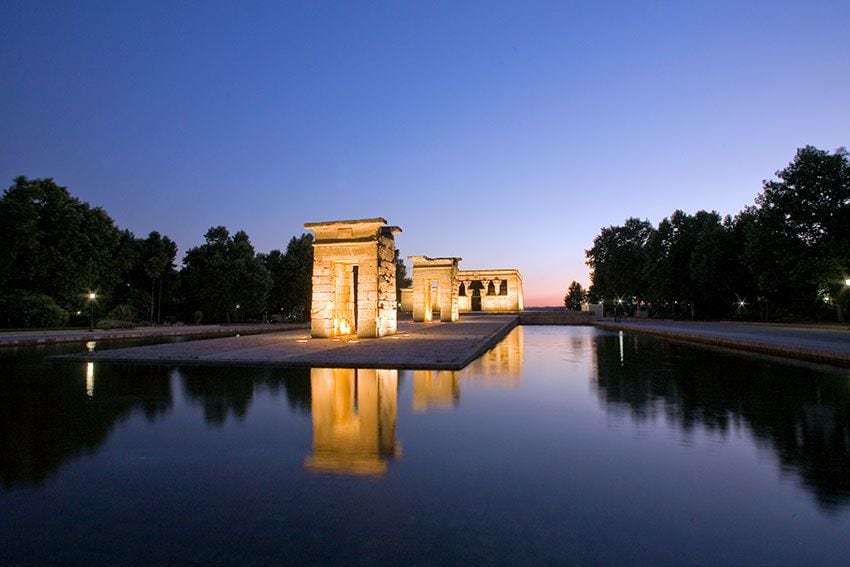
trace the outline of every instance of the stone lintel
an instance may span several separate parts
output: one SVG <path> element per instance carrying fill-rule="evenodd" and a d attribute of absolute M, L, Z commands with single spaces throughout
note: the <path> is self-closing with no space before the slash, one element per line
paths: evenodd
<path fill-rule="evenodd" d="M 520 272 L 516 269 L 486 269 L 482 270 L 460 270 L 457 277 L 461 280 L 469 280 L 492 279 L 498 278 L 503 281 L 508 277 L 517 277 L 521 282 L 522 278 Z"/>
<path fill-rule="evenodd" d="M 441 257 L 433 258 L 425 256 L 407 256 L 412 262 L 414 268 L 421 267 L 456 267 L 463 258 L 457 257 Z"/>
<path fill-rule="evenodd" d="M 365 239 L 375 240 L 380 236 L 391 236 L 396 233 L 401 232 L 400 228 L 393 226 L 386 226 L 386 219 L 379 217 L 366 219 L 342 220 L 304 223 L 304 228 L 315 232 L 315 241 L 320 243 L 342 241 L 356 242 Z"/>
<path fill-rule="evenodd" d="M 327 227 L 339 225 L 344 226 L 368 224 L 373 224 L 377 227 L 386 225 L 387 221 L 381 217 L 374 217 L 376 218 L 345 220 L 339 220 L 316 222 L 309 222 L 304 224 L 305 229 L 320 227 Z"/>

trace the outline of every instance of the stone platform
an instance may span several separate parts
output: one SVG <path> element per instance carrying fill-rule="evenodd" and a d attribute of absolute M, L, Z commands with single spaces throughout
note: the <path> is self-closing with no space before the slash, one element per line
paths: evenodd
<path fill-rule="evenodd" d="M 55 361 L 84 361 L 168 365 L 257 366 L 458 370 L 463 368 L 499 342 L 518 322 L 517 315 L 486 315 L 450 323 L 420 323 L 400 322 L 398 334 L 380 338 L 362 339 L 355 338 L 313 339 L 305 329 L 282 332 L 115 349 L 51 357 Z"/>

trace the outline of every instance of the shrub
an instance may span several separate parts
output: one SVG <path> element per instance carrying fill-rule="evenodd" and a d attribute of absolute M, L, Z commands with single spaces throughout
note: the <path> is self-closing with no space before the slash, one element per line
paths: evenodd
<path fill-rule="evenodd" d="M 106 319 L 131 322 L 137 320 L 137 312 L 130 304 L 122 304 L 113 308 L 106 317 Z"/>
<path fill-rule="evenodd" d="M 97 322 L 96 328 L 104 330 L 115 329 L 123 329 L 132 328 L 136 325 L 132 321 L 120 320 L 106 318 Z"/>
<path fill-rule="evenodd" d="M 68 312 L 57 305 L 53 299 L 47 295 L 17 290 L 0 298 L 0 323 L 6 326 L 15 327 L 50 327 L 63 326 L 67 323 L 69 316 Z"/>

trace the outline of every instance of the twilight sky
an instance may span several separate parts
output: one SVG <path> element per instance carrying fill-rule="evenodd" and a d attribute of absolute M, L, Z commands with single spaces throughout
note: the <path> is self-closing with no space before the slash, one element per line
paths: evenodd
<path fill-rule="evenodd" d="M 404 255 L 461 256 L 463 269 L 517 267 L 523 274 L 527 305 L 557 305 L 571 279 L 589 282 L 583 254 L 601 228 L 635 216 L 657 222 L 678 208 L 692 213 L 701 208 L 732 215 L 754 200 L 763 182 L 791 160 L 797 147 L 809 144 L 828 150 L 850 143 L 850 2 L 679 1 L 675 2 L 321 2 L 49 2 L 4 0 L 0 5 L 0 187 L 9 187 L 14 176 L 52 177 L 86 202 L 104 207 L 120 226 L 143 236 L 155 229 L 175 239 L 181 257 L 214 224 L 247 231 L 259 252 L 283 247 L 305 222 L 382 216 L 403 229 L 396 242 Z"/>

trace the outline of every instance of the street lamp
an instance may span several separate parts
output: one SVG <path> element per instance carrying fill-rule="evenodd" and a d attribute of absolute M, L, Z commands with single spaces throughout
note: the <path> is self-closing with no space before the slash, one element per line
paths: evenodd
<path fill-rule="evenodd" d="M 87 295 L 90 302 L 90 327 L 89 332 L 93 332 L 94 329 L 93 324 L 93 310 L 94 302 L 96 298 L 96 293 L 91 292 Z"/>
<path fill-rule="evenodd" d="M 850 278 L 846 278 L 848 279 L 845 279 L 845 285 L 849 287 L 850 287 Z"/>

